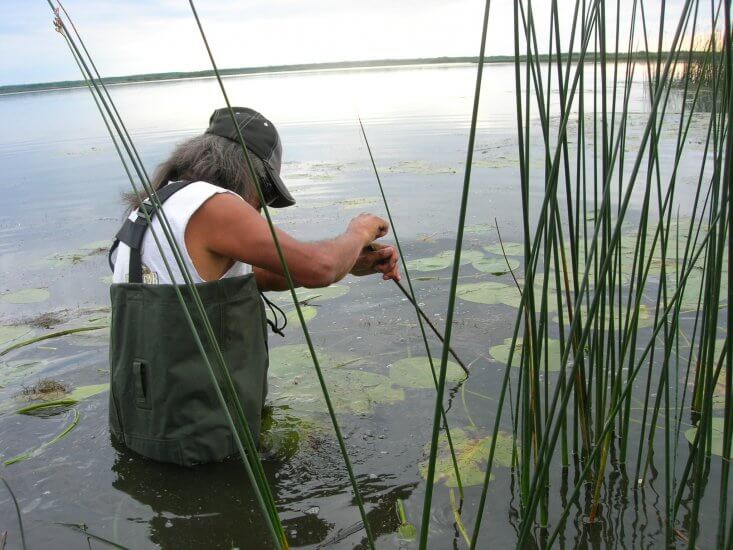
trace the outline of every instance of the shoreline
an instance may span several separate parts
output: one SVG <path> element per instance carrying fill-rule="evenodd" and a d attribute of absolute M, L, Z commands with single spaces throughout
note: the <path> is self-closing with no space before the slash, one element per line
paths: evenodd
<path fill-rule="evenodd" d="M 223 69 L 219 71 L 222 77 L 342 70 L 376 69 L 425 66 L 430 65 L 462 65 L 478 63 L 478 56 L 467 56 L 463 57 L 453 57 L 390 59 L 279 65 Z M 105 85 L 116 85 L 210 78 L 215 76 L 214 71 L 209 69 L 200 71 L 153 73 L 106 77 L 102 79 Z M 87 85 L 83 79 L 37 83 L 4 85 L 0 87 L 0 96 L 83 88 Z M 624 54 L 618 56 L 618 60 L 622 62 L 630 60 L 644 60 L 647 54 L 652 60 L 657 54 L 653 52 L 636 52 L 632 55 Z M 514 63 L 514 55 L 484 57 L 484 63 L 489 64 Z M 536 60 L 542 63 L 556 58 L 542 53 Z M 526 56 L 520 56 L 520 62 L 526 61 Z M 567 60 L 567 55 L 563 53 L 563 58 Z M 701 51 L 700 58 L 705 54 Z M 592 63 L 592 57 L 587 62 Z"/>

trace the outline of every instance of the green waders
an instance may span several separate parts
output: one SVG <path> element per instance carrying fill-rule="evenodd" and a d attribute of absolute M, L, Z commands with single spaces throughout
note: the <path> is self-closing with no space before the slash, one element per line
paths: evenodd
<path fill-rule="evenodd" d="M 140 247 L 147 225 L 141 213 L 135 221 L 128 220 L 117 235 L 118 240 L 130 246 L 130 283 L 111 284 L 112 317 L 111 321 L 110 362 L 111 380 L 109 409 L 110 429 L 130 449 L 150 459 L 187 466 L 221 460 L 238 452 L 207 369 L 195 343 L 173 285 L 142 284 Z M 253 274 L 194 285 L 198 291 L 226 362 L 254 438 L 258 440 L 262 409 L 267 391 L 268 350 L 265 309 Z M 213 362 L 213 352 L 202 329 L 189 289 L 184 285 L 178 285 L 209 356 Z M 161 203 L 187 183 L 178 182 L 165 185 L 158 193 Z M 154 214 L 152 207 L 144 203 L 150 215 Z"/>

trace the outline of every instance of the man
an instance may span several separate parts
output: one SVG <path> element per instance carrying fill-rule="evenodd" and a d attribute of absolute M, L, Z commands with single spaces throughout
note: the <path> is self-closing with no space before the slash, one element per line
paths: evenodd
<path fill-rule="evenodd" d="M 288 288 L 269 227 L 260 214 L 261 204 L 238 141 L 237 126 L 247 146 L 268 207 L 286 207 L 296 203 L 280 177 L 282 147 L 274 124 L 252 109 L 234 107 L 236 127 L 227 108 L 215 111 L 206 132 L 181 144 L 157 170 L 152 183 L 157 192 L 166 221 L 146 202 L 131 213 L 119 233 L 110 257 L 114 257 L 112 297 L 110 429 L 127 447 L 152 459 L 186 465 L 220 460 L 236 452 L 231 434 L 176 293 L 180 290 L 193 312 L 193 301 L 184 285 L 184 272 L 188 272 L 202 299 L 253 434 L 257 437 L 265 397 L 268 360 L 265 310 L 259 292 Z M 400 278 L 395 248 L 373 243 L 388 233 L 388 222 L 372 214 L 361 214 L 350 221 L 344 233 L 326 241 L 303 242 L 278 229 L 278 238 L 295 285 L 312 288 L 328 286 L 350 273 L 361 276 L 380 272 L 384 280 Z M 179 244 L 180 255 L 167 243 L 166 233 Z M 145 209 L 152 219 L 150 229 L 141 210 Z M 206 342 L 197 320 L 202 342 Z"/>

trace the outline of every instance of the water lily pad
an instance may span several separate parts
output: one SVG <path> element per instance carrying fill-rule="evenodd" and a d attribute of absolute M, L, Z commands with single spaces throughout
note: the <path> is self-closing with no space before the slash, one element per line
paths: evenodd
<path fill-rule="evenodd" d="M 451 428 L 451 435 L 463 486 L 474 486 L 483 484 L 492 439 L 491 435 L 482 437 L 478 430 L 471 428 L 462 429 L 458 428 Z M 440 434 L 435 474 L 434 479 L 435 483 L 444 482 L 447 487 L 456 487 L 457 483 L 452 458 L 445 434 Z M 504 432 L 499 432 L 494 455 L 492 470 L 498 466 L 505 467 L 511 467 L 512 461 L 512 436 Z M 428 462 L 427 458 L 419 463 L 420 472 L 423 478 L 427 478 Z M 430 446 L 428 443 L 425 447 L 425 455 L 429 454 Z M 491 479 L 495 478 L 492 473 Z"/>
<path fill-rule="evenodd" d="M 430 271 L 435 271 L 445 269 L 451 265 L 451 258 L 445 257 L 433 256 L 431 257 L 421 258 L 408 261 L 407 263 L 407 267 L 409 271 L 425 272 Z"/>
<path fill-rule="evenodd" d="M 12 304 L 22 304 L 39 303 L 47 300 L 50 296 L 48 290 L 40 288 L 29 288 L 13 292 L 2 294 L 0 294 L 0 301 Z"/>
<path fill-rule="evenodd" d="M 431 257 L 415 259 L 407 262 L 407 266 L 410 271 L 436 271 L 452 266 L 455 255 L 455 250 L 445 250 Z M 465 265 L 483 258 L 483 252 L 472 250 L 462 250 L 460 261 L 460 265 Z"/>
<path fill-rule="evenodd" d="M 349 286 L 341 284 L 334 284 L 327 287 L 313 289 L 301 288 L 296 289 L 296 293 L 298 300 L 302 302 L 317 303 L 338 298 L 347 294 L 350 290 Z M 292 303 L 292 298 L 290 292 L 281 292 L 276 295 L 275 300 L 279 303 Z"/>
<path fill-rule="evenodd" d="M 703 269 L 694 269 L 689 275 L 686 281 L 684 290 L 682 291 L 681 308 L 681 312 L 689 312 L 697 310 L 699 299 L 701 308 L 704 302 L 704 284 Z M 727 277 L 721 277 L 720 284 L 719 303 L 724 306 L 727 301 Z M 674 272 L 670 272 L 670 276 L 667 277 L 668 298 L 676 292 L 676 282 Z M 699 295 L 703 289 L 703 296 Z"/>
<path fill-rule="evenodd" d="M 76 388 L 70 393 L 68 397 L 77 401 L 80 401 L 107 391 L 109 390 L 109 383 L 104 383 L 102 384 L 98 384 L 82 386 Z"/>
<path fill-rule="evenodd" d="M 711 438 L 711 454 L 723 457 L 724 418 L 715 417 L 711 419 L 712 429 L 711 433 L 709 434 Z M 692 444 L 696 436 L 698 427 L 694 426 L 685 431 L 685 438 Z M 731 448 L 729 451 L 729 456 L 733 456 L 733 440 L 731 443 Z"/>
<path fill-rule="evenodd" d="M 99 330 L 90 330 L 71 334 L 63 337 L 64 340 L 76 346 L 83 347 L 96 347 L 104 345 L 109 341 L 110 335 L 110 330 L 108 325 L 91 325 L 94 326 L 99 326 Z"/>
<path fill-rule="evenodd" d="M 519 307 L 521 299 L 519 292 L 515 286 L 491 281 L 486 281 L 477 283 L 459 284 L 457 287 L 457 296 L 464 300 L 476 303 L 489 305 L 504 304 L 513 307 Z"/>
<path fill-rule="evenodd" d="M 560 341 L 550 338 L 546 342 L 549 359 L 548 362 L 548 370 L 551 372 L 558 372 L 561 367 L 561 356 Z M 506 338 L 504 343 L 490 347 L 489 352 L 492 358 L 504 364 L 508 363 L 512 338 Z M 523 343 L 523 338 L 517 338 L 512 363 L 512 367 L 519 367 L 520 365 Z M 541 351 L 540 364 L 540 371 L 544 371 L 545 359 L 545 342 L 543 342 L 543 347 Z"/>
<path fill-rule="evenodd" d="M 20 414 L 47 417 L 53 415 L 45 415 L 40 413 L 52 409 L 58 409 L 63 412 L 69 408 L 75 405 L 80 401 L 109 390 L 109 383 L 81 386 L 68 393 L 60 393 L 58 392 L 50 393 L 45 397 L 37 394 L 32 397 L 35 402 L 20 408 L 16 412 Z"/>
<path fill-rule="evenodd" d="M 390 378 L 394 384 L 405 387 L 416 388 L 434 389 L 435 387 L 429 361 L 427 356 L 420 356 L 401 359 L 390 366 Z M 460 366 L 452 361 L 448 361 L 446 372 L 446 384 L 456 383 L 465 379 L 466 375 Z M 433 357 L 433 364 L 435 368 L 436 379 L 440 372 L 440 358 Z"/>
<path fill-rule="evenodd" d="M 466 250 L 464 249 L 461 251 L 460 262 L 461 265 L 466 265 L 473 262 L 477 261 L 484 257 L 484 255 L 481 251 L 471 250 Z M 451 265 L 455 255 L 455 250 L 447 250 L 436 254 L 436 257 L 444 257 L 450 259 Z"/>
<path fill-rule="evenodd" d="M 483 258 L 473 262 L 473 267 L 479 271 L 490 273 L 494 275 L 500 275 L 508 273 L 511 270 L 516 271 L 521 264 L 516 258 L 491 257 L 493 258 Z"/>
<path fill-rule="evenodd" d="M 524 244 L 513 242 L 503 242 L 503 251 L 501 243 L 497 242 L 483 247 L 488 252 L 501 256 L 505 254 L 508 256 L 524 256 Z"/>
<path fill-rule="evenodd" d="M 645 304 L 639 305 L 639 312 L 637 322 L 637 329 L 651 327 L 654 322 L 653 314 Z M 627 321 L 627 314 L 625 306 L 620 312 L 616 305 L 613 312 L 613 327 L 614 331 L 618 331 L 624 328 Z M 607 308 L 604 313 L 604 330 L 609 331 L 612 316 L 607 304 Z M 600 320 L 600 309 L 596 309 L 596 318 Z M 559 316 L 555 316 L 552 321 L 559 322 Z M 552 311 L 556 310 L 556 306 L 550 310 Z M 584 317 L 583 322 L 588 321 Z M 565 320 L 567 323 L 567 316 Z"/>
<path fill-rule="evenodd" d="M 402 389 L 392 387 L 390 377 L 358 369 L 365 363 L 353 355 L 318 350 L 317 354 L 335 410 L 343 413 L 362 414 L 369 413 L 376 404 L 394 403 L 404 399 L 404 393 Z M 277 405 L 289 405 L 293 414 L 299 415 L 305 412 L 322 413 L 327 411 L 322 392 L 308 348 L 304 345 L 288 345 L 272 349 L 270 353 L 269 385 L 271 402 Z"/>
<path fill-rule="evenodd" d="M 313 306 L 305 305 L 307 306 L 301 306 L 301 311 L 306 322 L 306 323 L 313 319 L 318 313 L 317 308 Z M 300 320 L 297 313 L 297 309 L 292 309 L 286 313 L 286 316 L 288 323 L 296 324 L 300 325 Z"/>
<path fill-rule="evenodd" d="M 0 348 L 2 348 L 9 344 L 13 343 L 21 338 L 27 338 L 31 337 L 34 331 L 31 327 L 24 325 L 10 325 L 6 326 L 0 326 Z"/>

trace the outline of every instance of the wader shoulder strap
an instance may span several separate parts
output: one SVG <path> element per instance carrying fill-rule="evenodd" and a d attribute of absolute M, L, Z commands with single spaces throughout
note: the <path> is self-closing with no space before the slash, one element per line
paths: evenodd
<path fill-rule="evenodd" d="M 129 283 L 142 283 L 142 272 L 141 249 L 143 238 L 148 227 L 145 212 L 152 221 L 157 211 L 148 198 L 139 207 L 137 217 L 133 220 L 127 219 L 117 234 L 109 253 L 109 263 L 112 270 L 114 270 L 114 265 L 111 259 L 120 242 L 125 243 L 130 249 L 129 274 Z M 161 205 L 165 203 L 171 196 L 189 184 L 189 181 L 180 181 L 170 183 L 157 190 L 156 194 Z"/>

